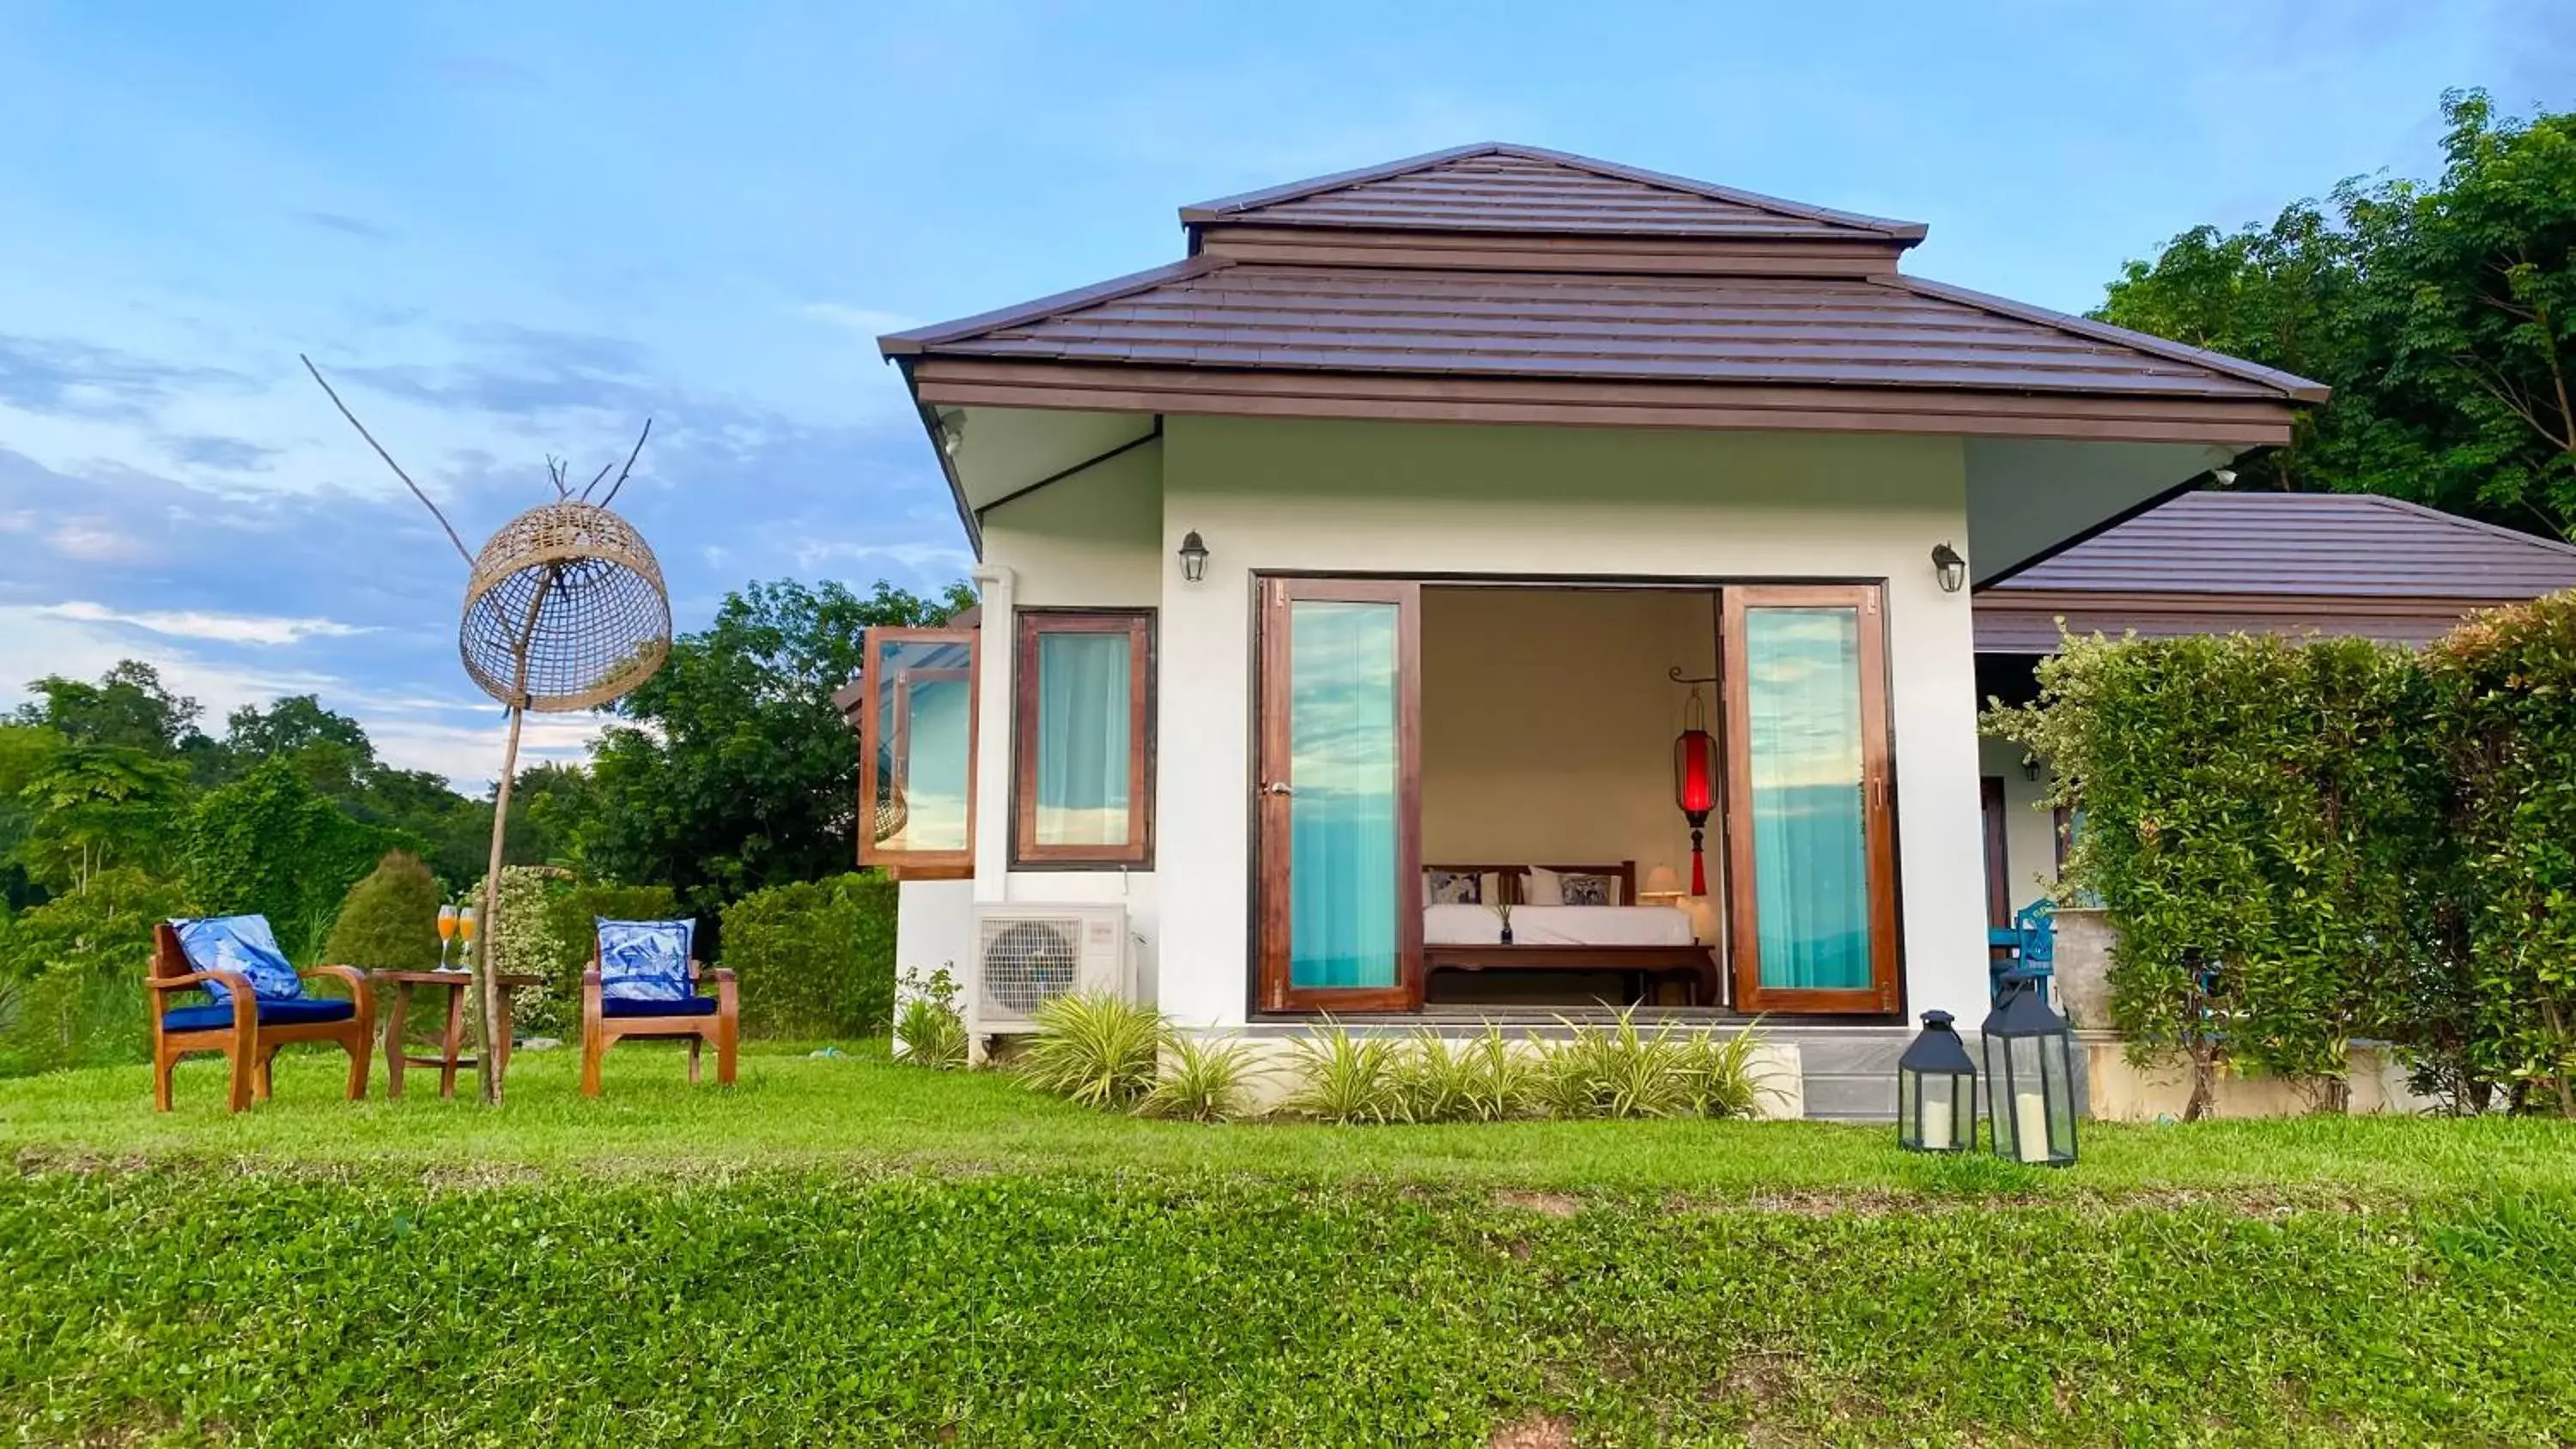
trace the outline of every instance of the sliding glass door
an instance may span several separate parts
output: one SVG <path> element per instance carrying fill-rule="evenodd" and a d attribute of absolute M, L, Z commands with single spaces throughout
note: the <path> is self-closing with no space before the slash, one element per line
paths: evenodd
<path fill-rule="evenodd" d="M 1421 913 L 1419 899 L 1419 587 L 1402 581 L 1263 579 L 1260 624 L 1260 728 L 1256 792 L 1260 853 L 1258 877 L 1259 1003 L 1263 1009 L 1407 1010 L 1421 1003 Z"/>
<path fill-rule="evenodd" d="M 1723 591 L 1727 670 L 1729 935 L 1738 1006 L 1753 1011 L 1891 1013 L 1898 1007 L 1893 831 L 1889 811 L 1889 743 L 1884 687 L 1883 624 L 1878 590 L 1871 586 L 1745 586 Z"/>

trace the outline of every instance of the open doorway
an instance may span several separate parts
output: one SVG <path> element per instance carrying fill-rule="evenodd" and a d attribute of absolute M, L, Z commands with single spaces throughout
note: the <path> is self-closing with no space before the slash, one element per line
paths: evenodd
<path fill-rule="evenodd" d="M 1272 1012 L 1629 1004 L 1887 1015 L 1899 1008 L 1890 746 L 1880 592 L 1874 584 L 1541 583 L 1520 581 L 1271 577 L 1260 585 L 1255 1004 Z M 1679 758 L 1694 722 L 1706 726 L 1704 766 L 1685 790 Z M 1687 800 L 1705 809 L 1705 861 L 1695 873 Z"/>

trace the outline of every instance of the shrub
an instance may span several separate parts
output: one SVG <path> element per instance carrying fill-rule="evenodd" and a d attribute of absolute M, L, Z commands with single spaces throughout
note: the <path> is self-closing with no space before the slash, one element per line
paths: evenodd
<path fill-rule="evenodd" d="M 1549 1081 L 1545 1094 L 1552 1112 L 1563 1117 L 1641 1118 L 1681 1115 L 1692 1107 L 1691 1053 L 1687 1042 L 1672 1021 L 1660 1022 L 1651 1033 L 1639 1032 L 1632 1007 L 1621 1011 L 1612 1025 L 1566 1023 L 1573 1035 L 1549 1054 L 1541 1071 Z"/>
<path fill-rule="evenodd" d="M 1332 1123 L 1385 1123 L 1402 1119 L 1406 1102 L 1397 1078 L 1398 1042 L 1380 1038 L 1356 1038 L 1328 1016 L 1291 1043 L 1292 1068 L 1298 1083 L 1284 1103 L 1287 1110 Z"/>
<path fill-rule="evenodd" d="M 2428 982 L 2419 1014 L 2439 1029 L 2414 1047 L 2432 1077 L 2451 1079 L 2468 1106 L 2483 1107 L 2492 1086 L 2502 1086 L 2519 1106 L 2546 1103 L 2562 1116 L 2576 1117 L 2576 592 L 2479 615 L 2439 642 L 2424 657 L 2438 707 L 2444 761 L 2454 789 L 2452 822 L 2463 859 L 2450 914 L 2466 949 Z"/>
<path fill-rule="evenodd" d="M 286 760 L 264 761 L 234 781 L 206 793 L 191 808 L 181 832 L 187 894 L 208 914 L 260 913 L 268 917 L 281 945 L 301 964 L 316 964 L 345 894 L 391 849 L 419 850 L 420 842 L 403 832 L 356 821 L 330 800 L 317 796 Z"/>
<path fill-rule="evenodd" d="M 2218 1072 L 2229 1064 L 2340 1084 L 2351 1037 L 2407 1029 L 2407 998 L 2444 955 L 2440 882 L 2448 877 L 2440 771 L 2426 732 L 2431 696 L 2421 665 L 2409 652 L 2349 638 L 2306 642 L 2245 635 L 2121 641 L 2073 638 L 2040 667 L 2041 700 L 2027 708 L 1990 710 L 1987 727 L 2053 764 L 2052 804 L 2084 814 L 2059 890 L 2097 895 L 2119 932 L 2108 971 L 2111 1021 L 2143 1059 L 2180 1053 L 2195 1069 L 2189 1118 L 2206 1110 Z"/>
<path fill-rule="evenodd" d="M 505 974 L 535 974 L 544 978 L 544 984 L 514 988 L 511 1004 L 514 1034 L 566 1036 L 578 1029 L 578 974 L 588 954 L 587 933 L 569 938 L 560 929 L 556 904 L 569 877 L 554 867 L 505 865 L 499 878 L 491 919 L 480 923 L 481 947 L 491 968 Z M 484 883 L 478 879 L 467 894 L 466 904 L 480 909 Z"/>
<path fill-rule="evenodd" d="M 156 1004 L 143 983 L 152 951 L 153 923 L 189 910 L 180 888 L 126 866 L 92 873 L 82 888 L 0 921 L 0 1075 L 141 1060 L 148 1056 L 148 1013 Z"/>
<path fill-rule="evenodd" d="M 426 970 L 439 965 L 441 944 L 435 927 L 442 896 L 437 882 L 420 858 L 405 851 L 387 852 L 374 871 L 351 887 L 341 906 L 322 953 L 326 961 L 369 969 Z"/>
<path fill-rule="evenodd" d="M 924 976 L 908 971 L 903 981 L 902 1003 L 896 1013 L 893 1030 L 896 1059 L 933 1070 L 962 1069 L 969 1060 L 969 1042 L 957 1003 L 958 987 L 952 972 L 944 966 Z"/>
<path fill-rule="evenodd" d="M 1761 1081 L 1753 1067 L 1763 1038 L 1755 1025 L 1751 1025 L 1724 1037 L 1713 1031 L 1696 1032 L 1685 1044 L 1682 1069 L 1687 1078 L 1686 1101 L 1689 1113 L 1714 1119 L 1753 1116 L 1763 1097 L 1778 1097 L 1778 1090 Z"/>
<path fill-rule="evenodd" d="M 1537 1063 L 1532 1053 L 1515 1047 L 1490 1023 L 1480 1037 L 1454 1044 L 1428 1029 L 1419 1030 L 1407 1050 L 1397 1056 L 1394 1071 L 1404 1119 L 1413 1122 L 1498 1121 L 1522 1114 L 1532 1105 Z"/>
<path fill-rule="evenodd" d="M 894 1001 L 895 884 L 870 871 L 763 889 L 725 907 L 721 915 L 723 960 L 738 976 L 743 1028 L 745 1035 L 802 1038 L 860 1038 L 884 1032 L 891 1023 Z"/>
<path fill-rule="evenodd" d="M 1208 1122 L 1227 1120 L 1239 1115 L 1243 1091 L 1254 1072 L 1249 1045 L 1240 1041 L 1211 1041 L 1174 1033 L 1167 1043 L 1159 1076 L 1136 1105 L 1140 1115 Z"/>
<path fill-rule="evenodd" d="M 1171 1031 L 1159 1012 L 1108 993 L 1074 993 L 1047 1000 L 1035 1012 L 1037 1029 L 1016 1068 L 1030 1087 L 1094 1107 L 1129 1107 L 1141 1100 L 1155 1085 L 1161 1051 Z"/>

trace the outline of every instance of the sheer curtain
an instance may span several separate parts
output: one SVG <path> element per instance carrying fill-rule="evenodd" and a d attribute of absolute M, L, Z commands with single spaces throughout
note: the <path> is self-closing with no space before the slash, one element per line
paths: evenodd
<path fill-rule="evenodd" d="M 1761 607 L 1746 611 L 1750 777 L 1758 950 L 1762 983 L 1772 988 L 1865 989 L 1872 985 L 1870 925 L 1864 818 L 1857 614 L 1847 607 Z"/>
<path fill-rule="evenodd" d="M 1060 632 L 1038 637 L 1038 679 L 1036 843 L 1044 845 L 1122 845 L 1128 843 L 1129 811 L 1130 639 L 1125 633 Z"/>
<path fill-rule="evenodd" d="M 1291 605 L 1290 660 L 1290 981 L 1297 988 L 1386 987 L 1397 982 L 1398 888 L 1398 607 L 1374 602 L 1298 601 Z"/>

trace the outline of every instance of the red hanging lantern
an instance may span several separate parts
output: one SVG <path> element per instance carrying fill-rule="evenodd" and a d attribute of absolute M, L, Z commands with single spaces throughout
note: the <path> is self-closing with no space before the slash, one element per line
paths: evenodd
<path fill-rule="evenodd" d="M 1691 893 L 1697 897 L 1707 894 L 1703 849 L 1705 825 L 1715 806 L 1717 782 L 1717 741 L 1706 727 L 1706 705 L 1695 685 L 1685 705 L 1684 726 L 1674 746 L 1674 783 L 1676 803 L 1688 822 L 1692 838 Z"/>

